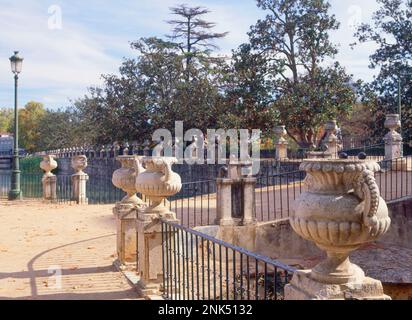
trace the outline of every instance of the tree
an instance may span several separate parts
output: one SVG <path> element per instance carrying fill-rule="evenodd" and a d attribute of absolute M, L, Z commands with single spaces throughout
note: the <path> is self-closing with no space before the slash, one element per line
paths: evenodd
<path fill-rule="evenodd" d="M 360 43 L 371 41 L 375 42 L 378 46 L 377 50 L 370 56 L 371 68 L 380 68 L 379 75 L 370 83 L 365 85 L 363 98 L 363 102 L 376 110 L 381 115 L 377 120 L 378 125 L 375 131 L 377 134 L 382 135 L 383 126 L 385 114 L 390 113 L 398 113 L 399 96 L 401 96 L 403 107 L 402 113 L 403 131 L 403 135 L 412 137 L 412 86 L 410 85 L 412 80 L 412 67 L 409 63 L 412 59 L 412 1 L 408 0 L 377 0 L 381 7 L 374 14 L 372 18 L 373 23 L 369 24 L 362 24 L 357 31 L 355 35 L 358 39 Z"/>
<path fill-rule="evenodd" d="M 89 126 L 80 118 L 78 113 L 71 108 L 64 110 L 59 109 L 57 110 L 47 110 L 45 114 L 39 122 L 39 142 L 36 148 L 37 151 L 42 150 L 48 150 L 71 147 L 74 146 L 79 146 L 91 143 L 94 134 L 93 127 Z"/>
<path fill-rule="evenodd" d="M 42 103 L 35 102 L 31 101 L 26 104 L 24 108 L 19 110 L 19 142 L 21 146 L 30 152 L 35 151 L 40 142 L 40 138 L 39 134 L 40 124 L 41 119 L 45 116 L 46 112 Z"/>
<path fill-rule="evenodd" d="M 329 32 L 340 27 L 334 15 L 329 14 L 330 3 L 323 0 L 257 0 L 258 7 L 268 12 L 266 18 L 257 22 L 251 29 L 249 35 L 252 49 L 266 59 L 268 68 L 273 78 L 274 91 L 273 96 L 277 98 L 273 105 L 279 115 L 279 121 L 287 125 L 289 135 L 302 147 L 309 147 L 315 145 L 319 128 L 325 120 L 336 117 L 340 114 L 348 113 L 355 100 L 355 93 L 351 85 L 351 76 L 347 75 L 344 69 L 336 62 L 329 66 L 321 66 L 328 59 L 332 59 L 338 51 L 329 38 Z"/>
<path fill-rule="evenodd" d="M 225 100 L 227 113 L 224 114 L 220 122 L 220 126 L 226 128 L 242 128 L 250 130 L 258 128 L 265 132 L 269 132 L 276 115 L 270 114 L 273 109 L 269 107 L 273 102 L 271 77 L 268 71 L 266 60 L 260 55 L 253 52 L 250 44 L 242 44 L 237 50 L 233 51 L 232 59 L 232 63 L 227 73 L 225 91 Z"/>
<path fill-rule="evenodd" d="M 131 43 L 131 48 L 137 51 L 137 57 L 124 60 L 119 70 L 120 75 L 103 75 L 104 86 L 100 88 L 91 88 L 87 96 L 75 102 L 75 106 L 85 121 L 96 130 L 96 143 L 110 143 L 115 141 L 136 140 L 142 141 L 151 137 L 154 130 L 162 128 L 174 131 L 175 121 L 183 121 L 187 129 L 195 127 L 204 130 L 216 126 L 217 120 L 222 112 L 221 103 L 222 95 L 220 91 L 223 83 L 223 72 L 226 66 L 223 59 L 212 57 L 210 50 L 212 45 L 210 41 L 219 37 L 219 34 L 205 32 L 215 25 L 201 20 L 199 16 L 209 11 L 203 9 L 180 6 L 174 14 L 182 13 L 188 16 L 190 32 L 186 34 L 189 41 L 186 49 L 179 40 L 183 36 L 176 31 L 183 27 L 175 20 L 174 36 L 175 42 L 154 37 L 140 39 Z"/>
<path fill-rule="evenodd" d="M 171 41 L 177 45 L 185 57 L 186 65 L 186 81 L 189 82 L 191 74 L 191 63 L 194 58 L 201 58 L 208 54 L 211 49 L 217 49 L 217 46 L 213 42 L 214 40 L 225 37 L 229 32 L 220 33 L 212 32 L 212 30 L 216 25 L 215 23 L 206 21 L 201 17 L 211 12 L 207 9 L 199 6 L 191 7 L 183 4 L 178 6 L 170 8 L 172 14 L 176 15 L 182 19 L 169 20 L 168 22 L 172 27 L 172 34 L 167 36 Z"/>
<path fill-rule="evenodd" d="M 0 111 L 0 133 L 6 133 L 10 131 L 14 115 L 13 114 L 13 110 L 11 109 L 5 108 L 1 108 Z"/>

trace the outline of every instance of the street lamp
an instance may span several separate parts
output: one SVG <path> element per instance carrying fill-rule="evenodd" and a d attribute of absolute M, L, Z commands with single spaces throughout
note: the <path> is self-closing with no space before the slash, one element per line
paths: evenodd
<path fill-rule="evenodd" d="M 18 79 L 19 75 L 22 70 L 23 59 L 18 55 L 18 51 L 15 51 L 13 56 L 10 59 L 11 65 L 11 69 L 14 75 L 15 83 L 15 95 L 14 118 L 14 146 L 12 168 L 11 185 L 11 189 L 8 196 L 9 200 L 16 200 L 21 199 L 22 195 L 20 185 L 20 174 L 21 172 L 19 168 L 19 159 L 18 136 L 18 96 L 17 92 L 18 86 Z"/>
<path fill-rule="evenodd" d="M 402 92 L 402 76 L 408 75 L 407 74 L 400 72 L 398 74 L 398 111 L 401 122 L 400 131 L 401 136 L 402 134 Z M 403 144 L 401 144 L 401 157 L 403 157 Z M 406 63 L 406 71 L 408 71 L 409 67 L 409 65 L 407 61 Z"/>

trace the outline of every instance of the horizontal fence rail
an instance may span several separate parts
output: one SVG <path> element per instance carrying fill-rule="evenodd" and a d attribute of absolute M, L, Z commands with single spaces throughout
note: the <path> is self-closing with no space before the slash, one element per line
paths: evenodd
<path fill-rule="evenodd" d="M 284 300 L 284 286 L 290 281 L 295 269 L 278 261 L 258 255 L 239 247 L 230 244 L 189 228 L 162 220 L 162 244 L 163 290 L 164 298 L 171 300 Z"/>

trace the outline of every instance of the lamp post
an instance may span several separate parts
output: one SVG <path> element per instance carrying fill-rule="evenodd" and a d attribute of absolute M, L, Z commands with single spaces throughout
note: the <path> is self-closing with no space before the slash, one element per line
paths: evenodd
<path fill-rule="evenodd" d="M 19 159 L 18 136 L 18 96 L 17 92 L 18 86 L 18 81 L 19 75 L 22 69 L 23 59 L 18 55 L 18 51 L 15 51 L 13 56 L 10 59 L 11 65 L 11 69 L 14 75 L 15 83 L 15 95 L 14 118 L 14 146 L 12 168 L 11 185 L 11 189 L 8 196 L 9 200 L 17 200 L 21 199 L 22 195 L 20 187 L 20 174 L 21 172 L 19 168 Z"/>

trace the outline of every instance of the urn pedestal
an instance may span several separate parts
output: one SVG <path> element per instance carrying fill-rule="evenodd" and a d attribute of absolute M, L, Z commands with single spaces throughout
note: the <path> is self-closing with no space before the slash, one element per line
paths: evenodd
<path fill-rule="evenodd" d="M 137 260 L 137 246 L 136 223 L 138 213 L 137 210 L 146 206 L 145 202 L 136 195 L 135 181 L 138 175 L 145 171 L 144 170 L 141 164 L 141 157 L 140 157 L 133 155 L 135 156 L 120 156 L 115 159 L 121 163 L 122 167 L 113 173 L 112 182 L 118 188 L 126 192 L 126 196 L 121 201 L 117 203 L 113 209 L 113 213 L 116 219 L 117 239 L 117 250 L 118 264 L 125 266 L 131 265 L 135 267 Z"/>
<path fill-rule="evenodd" d="M 55 159 L 54 160 L 55 156 L 51 155 L 45 155 L 43 159 L 40 164 L 40 168 L 45 171 L 45 172 L 42 178 L 43 198 L 46 201 L 57 201 L 56 185 L 57 187 L 57 178 L 51 171 L 57 168 L 58 165 Z"/>
<path fill-rule="evenodd" d="M 71 178 L 72 186 L 72 200 L 79 204 L 84 205 L 88 204 L 88 200 L 86 192 L 86 184 L 90 177 L 82 170 L 85 170 L 88 164 L 87 161 L 87 157 L 83 155 L 79 155 L 72 158 L 72 167 L 75 171 Z"/>
<path fill-rule="evenodd" d="M 174 212 L 171 212 L 164 204 L 164 198 L 177 194 L 181 189 L 182 185 L 180 176 L 176 173 L 172 171 L 172 164 L 177 163 L 177 159 L 172 157 L 145 157 L 142 161 L 146 171 L 139 175 L 136 180 L 136 190 L 146 196 L 149 200 L 149 207 L 138 209 L 138 217 L 136 222 L 137 236 L 137 272 L 140 277 L 139 286 L 144 294 L 149 295 L 158 293 L 162 279 L 162 246 L 163 238 L 161 221 L 164 220 L 174 223 L 179 223 Z"/>
<path fill-rule="evenodd" d="M 392 160 L 391 167 L 392 171 L 400 171 L 407 170 L 407 163 L 405 158 L 403 158 L 403 147 L 402 149 L 403 140 L 402 136 L 396 130 L 400 128 L 401 126 L 400 116 L 397 114 L 390 114 L 386 116 L 385 127 L 390 130 L 384 137 L 385 147 L 385 160 Z"/>
<path fill-rule="evenodd" d="M 327 146 L 327 153 L 329 153 L 333 159 L 338 157 L 339 150 L 339 146 L 338 139 L 336 135 L 337 129 L 338 129 L 336 120 L 331 120 L 326 122 L 325 126 L 326 136 L 324 142 L 323 140 L 323 144 Z"/>
<path fill-rule="evenodd" d="M 373 174 L 381 168 L 375 162 L 359 160 L 338 160 L 305 160 L 302 164 L 300 169 L 307 172 L 305 183 L 307 191 L 301 194 L 294 204 L 290 220 L 291 225 L 295 232 L 305 239 L 313 242 L 322 250 L 326 252 L 327 258 L 311 270 L 299 271 L 294 275 L 290 284 L 285 287 L 285 295 L 287 300 L 306 299 L 390 299 L 383 292 L 382 284 L 377 280 L 366 277 L 361 268 L 351 263 L 349 259 L 349 254 L 364 244 L 374 241 L 387 232 L 391 223 L 385 201 L 380 197 L 379 190 Z"/>
<path fill-rule="evenodd" d="M 278 138 L 277 139 L 275 143 L 276 153 L 276 160 L 287 160 L 287 151 L 288 143 L 285 137 L 287 133 L 285 126 L 279 126 L 275 127 L 274 132 Z"/>

